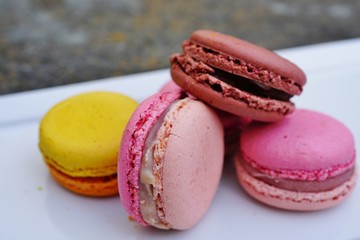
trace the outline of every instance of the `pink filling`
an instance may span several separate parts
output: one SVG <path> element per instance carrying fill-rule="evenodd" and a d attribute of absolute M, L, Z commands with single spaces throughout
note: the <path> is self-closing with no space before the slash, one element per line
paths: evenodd
<path fill-rule="evenodd" d="M 264 174 L 251 167 L 247 162 L 242 160 L 238 160 L 246 171 L 253 177 L 266 183 L 279 188 L 293 191 L 308 192 L 316 192 L 327 191 L 335 188 L 341 185 L 352 177 L 354 173 L 354 167 L 349 169 L 342 173 L 332 177 L 330 177 L 323 181 L 319 181 L 315 180 L 311 181 L 295 180 L 289 179 L 270 176 Z"/>

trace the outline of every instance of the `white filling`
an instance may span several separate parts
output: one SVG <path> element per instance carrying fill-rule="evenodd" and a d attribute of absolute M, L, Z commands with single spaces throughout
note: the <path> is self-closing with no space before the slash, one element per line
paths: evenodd
<path fill-rule="evenodd" d="M 143 154 L 142 158 L 142 162 L 140 172 L 140 209 L 142 217 L 149 225 L 157 227 L 163 229 L 168 229 L 161 221 L 157 214 L 156 201 L 153 197 L 153 188 L 155 184 L 155 177 L 153 173 L 153 168 L 154 164 L 153 157 L 153 153 L 154 147 L 156 143 L 156 135 L 161 126 L 164 117 L 160 117 L 160 118 L 151 130 L 148 136 L 145 144 L 144 149 L 148 149 Z"/>
<path fill-rule="evenodd" d="M 162 164 L 165 153 L 168 137 L 171 128 L 168 124 L 173 122 L 177 113 L 190 99 L 186 98 L 174 102 L 162 115 L 149 133 L 144 148 L 147 149 L 143 154 L 140 172 L 140 209 L 143 220 L 150 225 L 163 229 L 169 229 L 170 225 L 162 220 L 164 216 L 163 212 L 159 211 L 160 206 L 159 205 L 158 198 L 161 194 L 162 190 L 162 182 L 156 182 L 163 178 L 158 174 L 162 174 Z M 158 164 L 154 163 L 157 158 Z"/>

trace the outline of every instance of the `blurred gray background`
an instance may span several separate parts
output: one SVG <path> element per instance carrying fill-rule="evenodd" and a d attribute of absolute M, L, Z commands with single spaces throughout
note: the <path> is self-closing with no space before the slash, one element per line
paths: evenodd
<path fill-rule="evenodd" d="M 155 0 L 6 0 L 0 0 L 0 94 L 4 94 L 98 79 L 169 67 L 169 57 L 172 53 L 180 51 L 182 41 L 187 38 L 194 30 L 202 28 L 215 30 L 236 36 L 274 50 L 317 43 L 360 37 L 360 0 L 304 0 L 300 1 L 260 0 L 237 0 L 229 1 L 207 0 L 177 1 Z"/>

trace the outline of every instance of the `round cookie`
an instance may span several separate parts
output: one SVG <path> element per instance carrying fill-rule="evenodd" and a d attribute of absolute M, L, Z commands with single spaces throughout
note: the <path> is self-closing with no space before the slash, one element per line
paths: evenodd
<path fill-rule="evenodd" d="M 117 182 L 117 159 L 122 133 L 131 115 L 137 106 L 137 102 L 131 98 L 121 94 L 109 92 L 88 92 L 71 97 L 59 103 L 50 109 L 43 118 L 40 124 L 39 141 L 39 147 L 52 176 L 62 186 L 74 192 L 84 195 L 102 197 L 115 195 L 118 193 Z"/>
<path fill-rule="evenodd" d="M 189 93 L 215 107 L 239 116 L 260 121 L 271 122 L 278 121 L 294 110 L 294 105 L 289 99 L 294 95 L 300 95 L 303 87 L 306 82 L 306 75 L 294 64 L 271 51 L 243 40 L 217 32 L 206 30 L 199 30 L 192 33 L 190 39 L 183 42 L 183 53 L 172 55 L 170 59 L 172 79 L 182 88 Z"/>
<path fill-rule="evenodd" d="M 145 226 L 151 226 L 162 229 L 175 229 L 182 230 L 191 228 L 204 216 L 211 203 L 219 184 L 222 170 L 224 153 L 223 130 L 221 123 L 214 111 L 202 102 L 190 98 L 180 91 L 157 93 L 140 104 L 129 121 L 122 139 L 119 158 L 119 190 L 122 203 L 132 219 Z"/>
<path fill-rule="evenodd" d="M 356 180 L 355 163 L 355 146 L 354 139 L 350 131 L 340 122 L 322 113 L 308 110 L 298 110 L 276 123 L 271 124 L 257 123 L 252 123 L 243 131 L 240 141 L 240 151 L 235 159 L 238 179 L 242 187 L 254 198 L 266 204 L 283 209 L 305 211 L 318 210 L 335 206 L 346 198 L 351 192 L 355 185 Z"/>

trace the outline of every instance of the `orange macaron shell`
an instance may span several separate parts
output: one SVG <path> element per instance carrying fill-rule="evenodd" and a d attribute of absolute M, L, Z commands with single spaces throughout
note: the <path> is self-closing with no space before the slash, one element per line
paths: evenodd
<path fill-rule="evenodd" d="M 60 185 L 69 190 L 73 192 L 77 193 L 81 195 L 93 197 L 105 197 L 117 195 L 118 193 L 117 175 L 115 174 L 109 176 L 103 177 L 72 177 L 61 172 L 52 166 L 53 165 L 47 164 L 51 175 Z"/>

